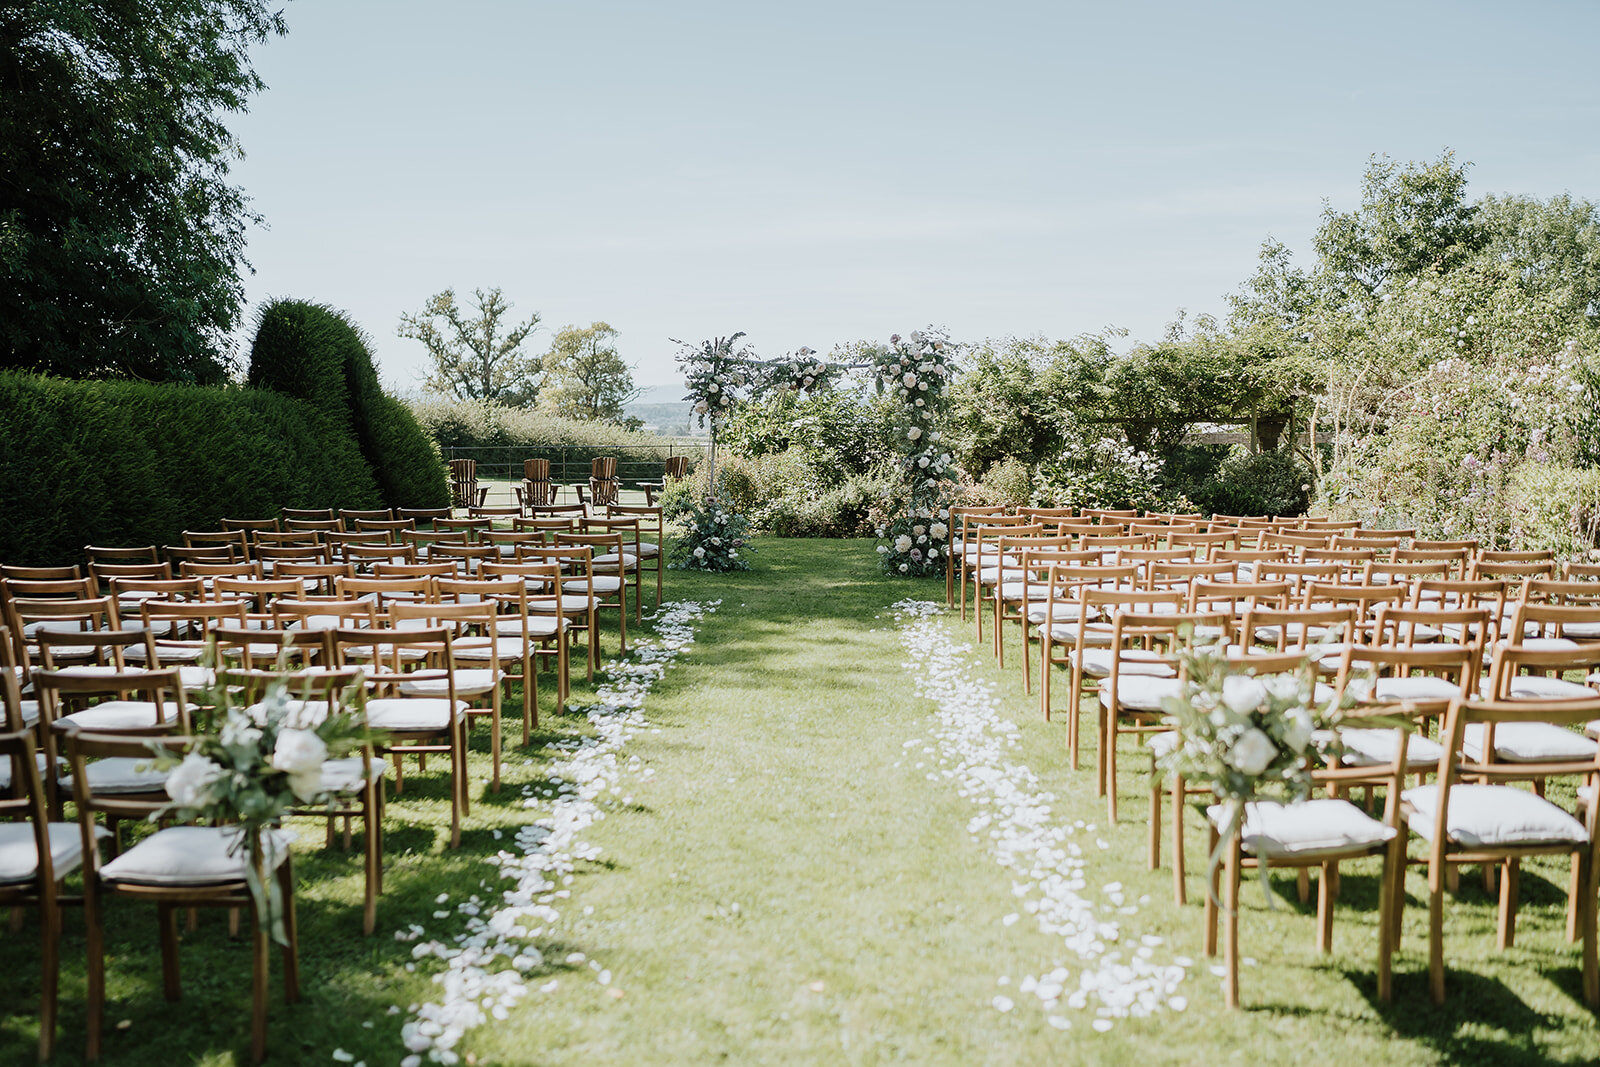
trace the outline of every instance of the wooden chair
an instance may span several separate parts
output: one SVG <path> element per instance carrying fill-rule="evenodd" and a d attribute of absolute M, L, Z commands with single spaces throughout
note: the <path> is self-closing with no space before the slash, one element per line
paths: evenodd
<path fill-rule="evenodd" d="M 589 498 L 587 502 L 598 508 L 617 503 L 619 494 L 619 484 L 617 476 L 617 459 L 613 457 L 597 457 L 591 460 L 591 471 L 588 483 Z M 580 486 L 580 499 L 582 494 Z"/>
<path fill-rule="evenodd" d="M 485 564 L 481 576 L 484 581 L 515 581 L 522 587 L 521 616 L 515 610 L 502 613 L 496 624 L 504 634 L 521 634 L 533 645 L 534 665 L 531 706 L 525 705 L 523 745 L 531 744 L 531 732 L 538 724 L 537 665 L 540 656 L 552 661 L 557 677 L 557 712 L 565 711 L 570 691 L 568 635 L 570 618 L 575 615 L 589 625 L 593 624 L 593 600 L 568 596 L 562 590 L 564 576 L 559 562 L 541 563 L 523 560 L 506 564 Z"/>
<path fill-rule="evenodd" d="M 442 628 L 451 635 L 452 678 L 403 679 L 396 688 L 401 696 L 443 698 L 451 692 L 464 704 L 465 731 L 469 733 L 473 718 L 489 717 L 491 730 L 492 789 L 499 792 L 502 760 L 502 684 L 507 663 L 521 666 L 524 681 L 532 674 L 527 640 L 520 634 L 502 640 L 496 625 L 498 603 L 478 598 L 476 593 L 461 593 L 458 588 L 452 597 L 430 602 L 393 602 L 389 608 L 389 623 L 397 629 Z M 487 708 L 473 703 L 479 700 L 488 700 Z M 483 583 L 469 582 L 468 586 L 479 586 Z"/>
<path fill-rule="evenodd" d="M 1297 804 L 1256 802 L 1247 804 L 1240 829 L 1224 843 L 1222 872 L 1214 872 L 1203 915 L 1205 921 L 1204 954 L 1214 956 L 1217 948 L 1218 907 L 1226 917 L 1224 925 L 1224 1003 L 1231 1010 L 1239 1007 L 1239 925 L 1242 871 L 1266 863 L 1275 868 L 1321 868 L 1317 907 L 1317 949 L 1324 954 L 1332 950 L 1333 907 L 1339 865 L 1343 861 L 1367 856 L 1383 856 L 1379 889 L 1377 995 L 1383 1003 L 1392 999 L 1392 954 L 1398 939 L 1400 909 L 1404 906 L 1405 834 L 1401 826 L 1401 766 L 1399 759 L 1385 766 L 1320 768 L 1313 773 L 1314 782 L 1338 790 L 1356 785 L 1385 786 L 1386 803 L 1382 822 L 1339 796 L 1316 797 Z M 1219 843 L 1218 824 L 1224 816 L 1220 804 L 1211 808 L 1209 844 L 1214 851 Z M 1405 751 L 1407 729 L 1388 730 L 1392 735 L 1390 748 L 1397 753 Z M 1366 715 L 1402 716 L 1403 708 L 1371 708 Z M 1215 876 L 1220 873 L 1223 883 L 1220 902 Z"/>
<path fill-rule="evenodd" d="M 1496 736 L 1499 729 L 1533 723 L 1560 726 L 1584 724 L 1600 717 L 1600 695 L 1581 700 L 1524 702 L 1461 700 L 1450 706 L 1441 738 L 1443 750 L 1435 782 L 1415 787 L 1402 794 L 1403 818 L 1428 845 L 1430 995 L 1434 1003 L 1443 1004 L 1446 992 L 1443 934 L 1447 867 L 1452 864 L 1475 863 L 1500 867 L 1498 943 L 1503 950 L 1513 945 L 1521 859 L 1533 855 L 1567 855 L 1574 863 L 1575 932 L 1581 943 L 1582 998 L 1590 1009 L 1600 1009 L 1600 973 L 1596 959 L 1596 819 L 1600 806 L 1589 804 L 1580 821 L 1542 797 L 1507 783 L 1556 775 L 1581 775 L 1590 790 L 1600 788 L 1600 747 L 1585 758 L 1557 757 L 1549 760 L 1509 762 L 1500 758 Z M 1482 759 L 1462 755 L 1468 726 L 1480 727 Z"/>
<path fill-rule="evenodd" d="M 453 513 L 451 508 L 398 508 L 395 514 L 396 519 L 414 521 L 419 527 L 424 524 L 431 524 L 441 519 L 449 519 Z"/>
<path fill-rule="evenodd" d="M 223 826 L 176 826 L 159 829 L 110 861 L 101 863 L 90 844 L 84 869 L 84 898 L 88 936 L 88 979 L 87 1060 L 99 1058 L 104 1008 L 104 942 L 100 897 L 115 895 L 156 905 L 163 964 L 163 989 L 168 1001 L 180 996 L 176 915 L 179 909 L 201 907 L 244 909 L 251 914 L 252 993 L 251 1062 L 260 1063 L 266 1056 L 269 938 L 255 917 L 255 900 L 246 880 L 248 852 L 239 846 L 239 831 Z M 97 792 L 84 768 L 90 758 L 149 759 L 150 745 L 163 745 L 176 754 L 191 745 L 192 739 L 130 737 L 74 731 L 65 736 L 83 842 L 92 842 L 99 832 L 95 819 L 102 815 L 130 820 L 150 817 L 165 802 Z M 282 899 L 287 944 L 281 947 L 286 1003 L 299 1001 L 298 942 L 289 834 L 278 829 L 266 832 L 268 861 Z"/>
<path fill-rule="evenodd" d="M 403 788 L 403 755 L 446 754 L 450 763 L 451 821 L 450 848 L 460 846 L 462 819 L 470 810 L 467 776 L 467 704 L 456 692 L 456 670 L 452 647 L 452 634 L 449 628 L 409 629 L 341 627 L 331 630 L 330 641 L 336 667 L 360 667 L 366 674 L 373 694 L 365 703 L 369 726 L 385 735 L 379 750 L 395 759 L 397 792 Z M 419 670 L 404 670 L 409 663 L 417 663 Z"/>
<path fill-rule="evenodd" d="M 626 621 L 628 613 L 627 594 L 630 569 L 637 570 L 637 560 L 632 560 L 624 553 L 622 534 L 575 533 L 557 535 L 556 547 L 568 549 L 577 548 L 589 550 L 585 576 L 576 575 L 563 584 L 564 590 L 575 595 L 586 595 L 594 599 L 598 613 L 613 607 L 617 609 L 619 621 L 619 655 L 627 654 Z M 595 651 L 598 656 L 598 640 L 594 640 Z"/>
<path fill-rule="evenodd" d="M 523 480 L 517 488 L 519 506 L 525 510 L 531 506 L 544 506 L 556 503 L 557 487 L 550 481 L 550 464 L 547 458 L 531 458 L 523 461 Z"/>
<path fill-rule="evenodd" d="M 476 470 L 476 461 L 472 459 L 451 459 L 448 464 L 450 477 L 452 501 L 455 507 L 464 508 L 482 505 L 487 496 L 488 488 L 479 486 Z"/>

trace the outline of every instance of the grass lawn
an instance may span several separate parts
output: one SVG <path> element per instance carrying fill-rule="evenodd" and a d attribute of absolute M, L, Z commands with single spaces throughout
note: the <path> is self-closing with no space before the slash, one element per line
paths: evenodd
<path fill-rule="evenodd" d="M 645 703 L 653 727 L 627 744 L 622 793 L 583 837 L 602 851 L 576 870 L 553 931 L 534 940 L 546 961 L 507 1018 L 470 1031 L 460 1047 L 465 1062 L 502 1064 L 629 1063 L 952 1063 L 1467 1062 L 1590 1063 L 1600 1060 L 1600 1032 L 1579 998 L 1578 953 L 1562 936 L 1565 870 L 1551 863 L 1527 866 L 1516 948 L 1494 950 L 1494 906 L 1471 871 L 1447 912 L 1450 1003 L 1435 1009 L 1427 1000 L 1423 874 L 1413 870 L 1393 1006 L 1374 1001 L 1376 863 L 1347 865 L 1332 956 L 1315 953 L 1312 909 L 1293 903 L 1292 878 L 1276 880 L 1289 902 L 1269 912 L 1256 882 L 1244 889 L 1242 1010 L 1228 1013 L 1201 949 L 1200 878 L 1191 876 L 1191 904 L 1172 904 L 1170 872 L 1145 870 L 1145 764 L 1130 745 L 1122 764 L 1122 823 L 1109 828 L 1089 770 L 1066 770 L 1063 722 L 1043 723 L 1016 670 L 999 671 L 984 649 L 969 658 L 1020 732 L 1008 758 L 1026 764 L 1055 796 L 1053 819 L 1090 824 L 1110 848 L 1086 852 L 1088 891 L 1119 881 L 1138 912 L 1120 919 L 1124 940 L 1161 936 L 1160 959 L 1193 958 L 1180 990 L 1188 1005 L 1094 1032 L 1092 1012 L 1060 1009 L 1071 1029 L 1057 1029 L 1018 981 L 1074 960 L 1028 916 L 1006 925 L 1020 903 L 988 840 L 967 832 L 977 808 L 929 757 L 933 705 L 915 694 L 890 604 L 908 595 L 942 599 L 943 586 L 880 578 L 870 542 L 760 540 L 753 573 L 668 576 L 668 598 L 722 602 Z M 436 959 L 413 964 L 412 945 L 393 936 L 414 922 L 444 941 L 463 925 L 437 898 L 498 895 L 485 857 L 509 846 L 514 828 L 551 810 L 542 799 L 561 743 L 591 731 L 583 718 L 547 716 L 531 750 L 508 745 L 507 782 L 498 795 L 487 791 L 487 731 L 477 730 L 473 808 L 461 850 L 448 851 L 445 785 L 437 776 L 408 774 L 405 793 L 392 803 L 378 935 L 361 938 L 359 853 L 322 849 L 320 825 L 306 821 L 297 858 L 305 1001 L 286 1009 L 273 991 L 272 1062 L 331 1063 L 335 1048 L 373 1065 L 397 1063 L 409 1006 L 438 998 Z M 154 914 L 119 900 L 108 915 L 108 1024 L 108 1064 L 243 1063 L 248 1035 L 248 948 L 228 941 L 221 916 L 206 913 L 183 947 L 185 998 L 174 1006 L 161 1000 Z M 0 1064 L 29 1062 L 37 1030 L 37 923 L 0 937 Z M 68 917 L 59 1062 L 76 1063 L 82 1048 L 82 924 Z M 1199 820 L 1190 818 L 1190 869 L 1204 861 Z M 969 639 L 953 615 L 942 624 Z"/>

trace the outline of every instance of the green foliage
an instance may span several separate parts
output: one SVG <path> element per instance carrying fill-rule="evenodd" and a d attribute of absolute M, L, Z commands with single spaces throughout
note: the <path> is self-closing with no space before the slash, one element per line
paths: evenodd
<path fill-rule="evenodd" d="M 1504 503 L 1509 520 L 1508 544 L 1552 551 L 1560 558 L 1592 560 L 1600 551 L 1600 470 L 1589 468 L 1582 469 L 1548 463 L 1530 462 L 1516 466 L 1509 476 Z"/>
<path fill-rule="evenodd" d="M 752 458 L 797 451 L 811 468 L 829 472 L 863 474 L 900 452 L 897 422 L 899 405 L 891 398 L 862 391 L 841 390 L 805 396 L 786 390 L 740 405 L 720 426 L 719 443 L 729 450 Z"/>
<path fill-rule="evenodd" d="M 1075 412 L 1094 413 L 1100 406 L 1099 384 L 1112 357 L 1102 338 L 1053 343 L 1040 338 L 1022 340 L 1014 338 L 975 345 L 963 372 L 952 385 L 949 439 L 960 467 L 974 478 L 1008 456 L 1032 465 L 1059 453 L 1080 430 Z"/>
<path fill-rule="evenodd" d="M 964 487 L 960 497 L 960 503 L 971 506 L 1002 506 L 1013 508 L 1029 505 L 1032 501 L 1034 488 L 1032 469 L 1015 457 L 1006 457 L 992 466 L 978 482 Z"/>
<path fill-rule="evenodd" d="M 671 545 L 668 565 L 676 569 L 721 572 L 750 570 L 749 521 L 725 502 L 714 498 L 703 498 L 693 501 L 675 517 L 682 533 Z"/>
<path fill-rule="evenodd" d="M 267 391 L 103 381 L 80 383 L 8 371 L 0 374 L 0 485 L 0 560 L 25 565 L 79 563 L 84 544 L 177 544 L 184 529 L 214 529 L 222 518 L 274 515 L 281 506 L 373 508 L 381 503 L 378 488 L 352 437 L 307 404 Z"/>
<path fill-rule="evenodd" d="M 871 519 L 872 510 L 903 491 L 899 477 L 885 464 L 867 471 L 833 470 L 816 463 L 815 454 L 803 448 L 792 448 L 785 452 L 762 457 L 754 463 L 760 487 L 760 500 L 750 513 L 753 526 L 784 537 L 821 537 L 844 538 L 870 535 L 877 524 Z"/>
<path fill-rule="evenodd" d="M 501 321 L 512 306 L 498 287 L 488 290 L 474 289 L 476 316 L 468 319 L 458 305 L 452 288 L 430 297 L 420 314 L 401 314 L 398 336 L 423 342 L 433 365 L 425 383 L 428 390 L 457 399 L 476 399 L 511 405 L 531 405 L 538 399 L 540 360 L 521 351 L 523 343 L 541 320 L 537 313 L 501 332 Z"/>
<path fill-rule="evenodd" d="M 249 47 L 285 30 L 281 15 L 261 0 L 150 0 L 136 4 L 107 0 L 0 4 L 0 251 L 0 365 L 78 377 L 114 377 L 216 383 L 226 378 L 228 338 L 239 318 L 246 225 L 256 220 L 241 190 L 227 182 L 229 164 L 239 149 L 222 120 L 263 86 L 249 61 Z"/>
<path fill-rule="evenodd" d="M 1260 516 L 1297 516 L 1305 513 L 1310 502 L 1309 488 L 1313 478 L 1312 471 L 1293 453 L 1283 450 L 1252 453 L 1242 448 L 1236 448 L 1210 477 L 1188 493 L 1198 509 L 1209 514 Z"/>
<path fill-rule="evenodd" d="M 1156 456 L 1133 449 L 1108 437 L 1075 440 L 1060 456 L 1041 463 L 1034 474 L 1034 503 L 1043 506 L 1119 509 L 1135 508 L 1162 511 L 1191 511 L 1194 505 L 1179 492 L 1162 487 L 1160 480 L 1161 462 Z"/>
<path fill-rule="evenodd" d="M 326 305 L 276 299 L 260 311 L 248 379 L 250 386 L 279 391 L 314 404 L 331 420 L 352 430 L 359 449 L 372 468 L 386 505 L 396 507 L 445 507 L 449 501 L 448 483 L 440 454 L 409 408 L 383 392 L 365 335 L 345 314 Z"/>
<path fill-rule="evenodd" d="M 616 348 L 617 331 L 605 322 L 595 322 L 585 328 L 568 326 L 559 331 L 543 361 L 545 375 L 540 402 L 544 410 L 565 418 L 620 423 L 625 422 L 624 407 L 638 396 L 629 365 L 622 360 Z"/>

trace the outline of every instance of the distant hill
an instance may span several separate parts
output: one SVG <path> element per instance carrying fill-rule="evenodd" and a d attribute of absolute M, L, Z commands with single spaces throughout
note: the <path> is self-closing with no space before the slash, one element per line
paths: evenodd
<path fill-rule="evenodd" d="M 660 385 L 643 387 L 639 398 L 625 407 L 625 413 L 643 420 L 644 429 L 671 436 L 704 435 L 707 431 L 693 425 L 692 404 L 682 399 L 686 388 L 680 383 L 673 385 Z"/>

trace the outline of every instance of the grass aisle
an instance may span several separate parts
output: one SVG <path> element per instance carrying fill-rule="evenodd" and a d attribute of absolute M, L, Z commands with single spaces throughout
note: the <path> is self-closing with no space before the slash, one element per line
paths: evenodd
<path fill-rule="evenodd" d="M 1227 1013 L 1201 949 L 1197 877 L 1187 908 L 1170 903 L 1170 873 L 1145 870 L 1142 762 L 1125 758 L 1123 823 L 1109 830 L 1088 769 L 1073 776 L 1062 761 L 1062 723 L 1043 724 L 1015 673 L 1000 674 L 985 651 L 969 658 L 980 677 L 994 678 L 1004 713 L 1022 729 L 1014 751 L 1058 797 L 1056 818 L 1095 825 L 1111 847 L 1088 858 L 1089 891 L 1120 881 L 1139 915 L 1122 919 L 1124 940 L 1163 936 L 1162 954 L 1196 960 L 1180 990 L 1190 1006 L 1093 1032 L 1091 1011 L 1045 1010 L 1017 988 L 1020 978 L 1076 962 L 1027 915 L 1008 927 L 1002 920 L 1020 905 L 988 842 L 966 832 L 976 809 L 910 740 L 930 741 L 931 704 L 917 697 L 900 664 L 907 658 L 888 606 L 905 595 L 938 597 L 934 584 L 883 580 L 866 543 L 763 541 L 753 574 L 672 577 L 672 597 L 723 600 L 689 654 L 651 696 L 647 716 L 658 728 L 629 747 L 655 774 L 632 782 L 633 808 L 616 811 L 589 836 L 605 850 L 599 867 L 577 879 L 564 940 L 612 972 L 608 989 L 580 970 L 472 1043 L 481 1063 L 768 1063 L 1327 1062 L 1594 1062 L 1600 1051 L 1594 1020 L 1576 999 L 1575 955 L 1559 939 L 1558 872 L 1525 873 L 1523 929 L 1511 954 L 1492 951 L 1492 908 L 1471 876 L 1451 915 L 1452 1002 L 1442 1010 L 1427 1005 L 1420 876 L 1414 873 L 1394 1009 L 1373 1003 L 1372 871 L 1350 867 L 1331 957 L 1316 956 L 1310 915 L 1292 905 L 1269 913 L 1252 884 L 1244 908 L 1244 953 L 1261 961 L 1244 972 L 1245 1012 Z M 1202 855 L 1199 827 L 1191 827 L 1191 857 Z M 1048 1014 L 1070 1018 L 1071 1030 L 1052 1029 Z M 992 1006 L 997 993 L 1016 1002 L 1008 1013 Z M 946 624 L 964 642 L 969 632 L 952 617 Z"/>

